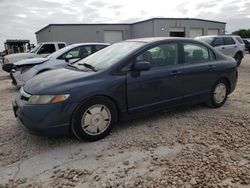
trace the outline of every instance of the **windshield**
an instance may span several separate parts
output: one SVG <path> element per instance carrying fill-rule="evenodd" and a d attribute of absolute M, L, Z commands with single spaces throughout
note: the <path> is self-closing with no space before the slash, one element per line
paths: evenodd
<path fill-rule="evenodd" d="M 211 45 L 214 39 L 214 37 L 197 37 L 196 39 Z"/>
<path fill-rule="evenodd" d="M 40 43 L 36 45 L 30 52 L 31 53 L 36 53 L 42 44 L 43 43 Z"/>
<path fill-rule="evenodd" d="M 124 42 L 116 43 L 97 52 L 77 62 L 76 65 L 78 65 L 78 68 L 81 69 L 83 68 L 82 64 L 88 64 L 92 66 L 95 70 L 103 70 L 107 69 L 118 62 L 119 61 L 124 58 L 132 52 L 136 50 L 140 47 L 144 45 L 146 43 L 138 42 L 126 41 Z"/>

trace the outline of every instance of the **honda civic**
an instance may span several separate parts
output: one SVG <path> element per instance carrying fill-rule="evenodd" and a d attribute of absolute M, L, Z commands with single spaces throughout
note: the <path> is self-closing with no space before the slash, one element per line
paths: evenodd
<path fill-rule="evenodd" d="M 141 39 L 133 39 L 116 43 L 97 52 L 74 64 L 69 64 L 67 67 L 47 72 L 37 76 L 27 82 L 17 95 L 13 103 L 14 112 L 20 125 L 27 129 L 30 133 L 49 136 L 60 136 L 72 133 L 78 138 L 82 140 L 94 141 L 105 137 L 118 122 L 168 108 L 173 108 L 182 105 L 204 103 L 211 107 L 216 108 L 221 107 L 226 101 L 229 94 L 233 92 L 236 86 L 238 74 L 236 61 L 232 57 L 227 57 L 210 46 L 200 41 L 182 38 L 145 38 Z"/>

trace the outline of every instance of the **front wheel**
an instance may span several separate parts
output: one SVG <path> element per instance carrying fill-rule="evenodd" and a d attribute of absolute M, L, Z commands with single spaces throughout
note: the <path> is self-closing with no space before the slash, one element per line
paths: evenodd
<path fill-rule="evenodd" d="M 112 101 L 106 98 L 102 97 L 95 97 L 83 103 L 73 118 L 72 125 L 71 127 L 72 131 L 77 138 L 81 140 L 94 141 L 104 138 L 105 136 L 109 134 L 117 120 L 117 112 L 116 107 Z"/>
<path fill-rule="evenodd" d="M 208 102 L 207 101 L 207 105 L 211 107 L 216 108 L 220 107 L 226 102 L 228 94 L 228 83 L 224 80 L 219 80 L 214 86 L 211 91 L 210 94 L 210 98 Z"/>

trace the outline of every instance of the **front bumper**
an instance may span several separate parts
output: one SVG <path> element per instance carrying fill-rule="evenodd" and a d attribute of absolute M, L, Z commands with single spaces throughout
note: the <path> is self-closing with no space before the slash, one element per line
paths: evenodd
<path fill-rule="evenodd" d="M 48 104 L 42 105 L 28 105 L 27 100 L 23 99 L 20 93 L 18 94 L 13 102 L 13 110 L 16 117 L 19 125 L 32 134 L 44 136 L 50 136 L 55 137 L 68 135 L 70 132 L 70 126 L 71 116 L 73 112 L 75 105 L 67 103 Z"/>

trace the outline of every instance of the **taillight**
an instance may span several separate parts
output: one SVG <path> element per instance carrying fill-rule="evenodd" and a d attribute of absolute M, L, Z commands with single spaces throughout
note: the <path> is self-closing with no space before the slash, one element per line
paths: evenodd
<path fill-rule="evenodd" d="M 21 67 L 21 74 L 25 73 L 26 72 L 34 66 L 32 65 L 28 65 L 30 66 L 25 66 Z"/>

